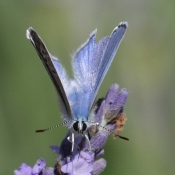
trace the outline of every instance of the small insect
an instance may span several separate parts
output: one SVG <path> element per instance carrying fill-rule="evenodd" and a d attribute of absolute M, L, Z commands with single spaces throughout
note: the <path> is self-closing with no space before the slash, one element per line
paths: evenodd
<path fill-rule="evenodd" d="M 65 125 L 69 130 L 71 134 L 68 139 L 72 144 L 72 152 L 74 147 L 74 138 L 80 135 L 86 138 L 89 144 L 89 148 L 91 149 L 88 133 L 90 127 L 99 124 L 88 120 L 90 115 L 94 112 L 93 107 L 97 93 L 104 78 L 112 62 L 126 31 L 128 25 L 127 22 L 121 22 L 113 31 L 111 35 L 103 38 L 97 43 L 95 43 L 96 34 L 96 30 L 92 33 L 86 43 L 81 46 L 76 53 L 72 61 L 72 67 L 74 75 L 74 79 L 69 79 L 64 68 L 60 63 L 59 60 L 50 54 L 41 38 L 40 37 L 33 28 L 30 27 L 27 31 L 27 38 L 31 41 L 48 73 L 56 89 L 57 93 L 59 97 L 59 101 L 63 119 L 63 123 L 47 129 L 42 130 L 38 130 L 35 132 L 43 132 L 45 131 L 61 125 Z"/>
<path fill-rule="evenodd" d="M 106 112 L 105 117 L 106 121 L 108 121 L 108 123 L 113 123 L 111 124 L 115 123 L 116 124 L 116 128 L 114 134 L 114 138 L 119 137 L 126 140 L 130 140 L 128 138 L 120 136 L 119 133 L 121 131 L 122 131 L 124 126 L 127 119 L 124 113 L 123 114 L 123 109 L 122 107 L 117 110 L 110 110 Z"/>
<path fill-rule="evenodd" d="M 114 134 L 114 138 L 116 138 L 116 136 L 118 136 L 120 131 L 124 130 L 123 129 L 123 125 L 124 126 L 127 119 L 128 118 L 126 118 L 124 113 L 120 113 L 122 114 L 119 114 L 115 120 L 112 122 L 116 122 L 116 130 Z M 130 139 L 125 139 L 128 140 Z"/>

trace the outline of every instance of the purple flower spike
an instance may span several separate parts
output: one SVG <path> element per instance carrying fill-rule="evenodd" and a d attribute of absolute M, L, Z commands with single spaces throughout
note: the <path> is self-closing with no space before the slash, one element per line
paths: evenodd
<path fill-rule="evenodd" d="M 69 175 L 91 175 L 91 171 L 93 170 L 94 154 L 95 153 L 82 151 L 81 150 L 80 155 L 78 153 L 73 160 L 73 161 L 70 162 L 66 164 L 61 167 L 62 172 L 67 173 Z"/>
<path fill-rule="evenodd" d="M 42 172 L 45 173 L 45 169 L 44 169 L 46 165 L 46 163 L 44 159 L 40 158 L 36 163 L 33 168 L 32 168 L 26 164 L 24 163 L 21 165 L 19 169 L 14 171 L 14 174 L 17 175 L 38 175 Z M 53 173 L 53 172 L 52 170 L 52 174 L 51 173 L 49 174 L 47 173 L 42 175 L 44 175 L 52 175 Z"/>
<path fill-rule="evenodd" d="M 108 91 L 108 92 L 105 99 L 102 101 L 97 113 L 95 117 L 95 122 L 96 122 L 100 123 L 102 120 L 103 116 L 111 107 L 112 106 L 113 106 L 117 98 L 118 94 L 119 85 L 115 84 L 113 85 L 112 85 Z"/>
<path fill-rule="evenodd" d="M 17 169 L 19 170 L 15 170 L 14 173 L 16 175 L 31 175 L 32 171 L 32 168 L 26 164 L 24 163 L 20 166 L 21 167 Z"/>
<path fill-rule="evenodd" d="M 93 164 L 93 170 L 92 173 L 91 171 L 92 175 L 98 175 L 99 174 L 105 169 L 106 165 L 106 160 L 102 158 L 98 160 Z"/>
<path fill-rule="evenodd" d="M 42 158 L 41 158 L 38 160 L 37 161 L 32 170 L 32 174 L 36 174 L 36 175 L 40 173 L 44 168 L 46 165 L 46 163 L 44 159 Z"/>
<path fill-rule="evenodd" d="M 126 102 L 128 94 L 128 91 L 125 89 L 124 88 L 118 93 L 119 86 L 116 84 L 115 84 L 111 86 L 107 94 L 105 99 L 102 101 L 100 106 L 98 110 L 97 111 L 95 118 L 95 121 L 99 123 L 99 132 L 106 130 L 110 133 L 114 132 L 115 138 L 123 128 L 124 125 L 126 120 L 125 114 L 123 113 L 124 109 L 124 106 Z M 94 127 L 92 127 L 91 132 L 91 136 L 94 136 L 94 129 L 95 131 Z"/>
<path fill-rule="evenodd" d="M 127 99 L 128 93 L 128 91 L 124 88 L 122 89 L 121 90 L 116 99 L 115 100 L 113 107 L 116 109 L 121 107 L 125 105 Z"/>
<path fill-rule="evenodd" d="M 112 85 L 108 91 L 108 92 L 105 99 L 106 100 L 106 104 L 110 104 L 109 105 L 114 103 L 118 94 L 119 86 L 118 84 L 113 84 L 115 85 Z"/>
<path fill-rule="evenodd" d="M 91 139 L 90 141 L 92 149 L 93 150 L 98 150 L 102 148 L 105 144 L 108 138 L 109 132 L 106 130 L 101 131 L 103 132 L 99 132 L 94 135 Z M 88 145 L 87 146 L 88 148 Z"/>

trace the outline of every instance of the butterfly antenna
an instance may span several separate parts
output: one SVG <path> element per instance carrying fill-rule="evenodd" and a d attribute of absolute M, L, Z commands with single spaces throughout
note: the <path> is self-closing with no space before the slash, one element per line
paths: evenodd
<path fill-rule="evenodd" d="M 114 131 L 112 131 L 103 126 L 99 125 L 99 123 L 96 123 L 94 125 L 98 126 L 106 130 L 111 133 L 114 133 Z M 122 135 L 114 134 L 115 137 L 119 137 L 119 138 L 124 140 L 129 141 L 129 138 L 121 136 Z M 95 122 L 89 121 L 92 123 L 93 123 Z"/>
<path fill-rule="evenodd" d="M 124 140 L 129 141 L 129 138 L 118 135 L 114 135 L 118 137 L 119 137 L 119 138 Z"/>
<path fill-rule="evenodd" d="M 119 137 L 119 138 L 124 140 L 129 141 L 129 138 L 125 137 L 124 137 L 118 134 L 114 134 L 115 137 Z M 101 127 L 111 133 L 114 133 L 114 131 L 112 131 L 104 127 L 99 125 Z"/>
<path fill-rule="evenodd" d="M 43 132 L 53 129 L 57 127 L 62 126 L 72 121 L 66 121 L 60 124 L 58 124 L 54 126 L 50 127 L 46 129 L 37 130 L 34 132 Z"/>

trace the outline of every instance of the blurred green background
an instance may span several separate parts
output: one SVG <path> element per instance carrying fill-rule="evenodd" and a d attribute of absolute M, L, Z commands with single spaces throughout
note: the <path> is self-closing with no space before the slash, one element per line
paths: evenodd
<path fill-rule="evenodd" d="M 98 97 L 104 96 L 112 83 L 117 83 L 122 87 L 128 88 L 129 95 L 125 110 L 128 120 L 121 135 L 130 138 L 129 143 L 120 139 L 113 140 L 112 135 L 105 146 L 105 155 L 103 156 L 107 161 L 107 166 L 105 170 L 102 174 L 141 175 L 171 175 L 175 174 L 175 86 L 175 1 L 151 0 L 127 0 L 123 1 L 117 0 L 15 0 L 0 0 L 0 37 L 0 174 L 11 174 L 24 162 L 32 166 L 38 158 L 43 157 L 47 162 L 47 166 L 53 166 L 56 158 L 48 146 L 55 144 L 59 145 L 66 132 L 66 128 L 62 127 L 45 133 L 35 134 L 35 130 L 49 127 L 61 122 L 60 114 L 54 87 L 38 56 L 30 42 L 26 38 L 26 29 L 31 26 L 35 28 L 46 44 L 50 52 L 54 55 L 59 57 L 64 66 L 68 69 L 68 73 L 71 74 L 70 63 L 70 56 L 81 44 L 85 42 L 91 32 L 96 28 L 98 29 L 97 36 L 97 41 L 102 37 L 109 35 L 116 26 L 122 21 L 128 21 L 129 27 L 125 37 L 119 49 L 116 57 L 99 91 Z"/>

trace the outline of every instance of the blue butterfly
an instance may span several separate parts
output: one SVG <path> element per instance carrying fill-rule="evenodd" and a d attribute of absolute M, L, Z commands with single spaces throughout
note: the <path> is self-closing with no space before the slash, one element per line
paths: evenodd
<path fill-rule="evenodd" d="M 87 41 L 79 48 L 74 57 L 72 61 L 72 66 L 74 75 L 74 79 L 70 79 L 68 78 L 65 70 L 58 60 L 58 59 L 51 55 L 47 49 L 44 43 L 34 29 L 30 27 L 27 31 L 27 37 L 31 42 L 36 50 L 48 73 L 55 87 L 59 97 L 59 101 L 61 108 L 63 119 L 64 121 L 62 125 L 67 126 L 70 131 L 71 135 L 68 139 L 72 144 L 72 152 L 74 147 L 74 138 L 80 135 L 86 137 L 90 146 L 89 138 L 88 133 L 89 128 L 93 125 L 97 125 L 99 124 L 88 120 L 90 115 L 93 115 L 93 108 L 98 91 L 103 80 L 112 62 L 125 33 L 128 26 L 127 22 L 121 22 L 113 31 L 111 35 L 103 38 L 97 43 L 95 43 L 96 34 L 96 30 L 92 33 Z M 53 127 L 43 130 L 37 130 L 40 132 L 48 130 L 54 128 Z"/>

